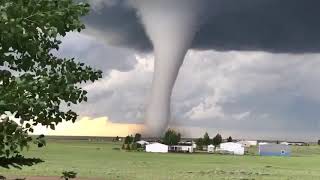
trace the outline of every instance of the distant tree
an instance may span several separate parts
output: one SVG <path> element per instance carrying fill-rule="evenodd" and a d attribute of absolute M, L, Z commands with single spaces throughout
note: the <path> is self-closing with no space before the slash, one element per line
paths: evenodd
<path fill-rule="evenodd" d="M 207 132 L 206 132 L 203 137 L 203 145 L 207 145 L 206 146 L 211 144 L 211 141 L 209 136 Z"/>
<path fill-rule="evenodd" d="M 165 133 L 164 137 L 162 139 L 164 144 L 169 145 L 177 145 L 181 138 L 181 134 L 172 129 L 168 129 Z"/>
<path fill-rule="evenodd" d="M 132 134 L 130 137 L 129 135 L 125 137 L 124 144 L 130 144 L 134 141 L 133 140 Z"/>
<path fill-rule="evenodd" d="M 278 141 L 277 139 L 276 144 L 280 144 L 279 139 Z"/>
<path fill-rule="evenodd" d="M 200 138 L 196 140 L 197 149 L 199 150 L 203 150 L 203 144 L 204 146 L 203 139 L 204 138 Z"/>
<path fill-rule="evenodd" d="M 115 140 L 118 141 L 119 141 L 119 136 L 116 136 Z"/>
<path fill-rule="evenodd" d="M 320 145 L 320 140 L 318 140 L 318 145 Z"/>
<path fill-rule="evenodd" d="M 227 140 L 227 142 L 233 142 L 233 140 L 231 136 L 229 136 Z"/>
<path fill-rule="evenodd" d="M 134 142 L 140 141 L 142 136 L 140 135 L 142 134 L 136 133 L 134 138 Z"/>
<path fill-rule="evenodd" d="M 222 136 L 219 134 L 218 134 L 213 138 L 212 142 L 213 140 L 213 144 L 215 147 L 221 144 L 222 142 Z"/>

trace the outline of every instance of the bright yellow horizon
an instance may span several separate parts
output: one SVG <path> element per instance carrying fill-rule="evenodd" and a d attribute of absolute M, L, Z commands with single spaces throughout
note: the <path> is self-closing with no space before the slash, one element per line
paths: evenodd
<path fill-rule="evenodd" d="M 35 127 L 35 130 L 33 134 L 55 135 L 58 136 L 126 136 L 130 134 L 134 134 L 142 131 L 144 125 L 138 124 L 128 124 L 114 123 L 109 120 L 108 117 L 102 117 L 96 118 L 84 117 L 74 123 L 70 122 L 64 122 L 57 125 L 55 131 L 48 128 L 39 126 Z"/>

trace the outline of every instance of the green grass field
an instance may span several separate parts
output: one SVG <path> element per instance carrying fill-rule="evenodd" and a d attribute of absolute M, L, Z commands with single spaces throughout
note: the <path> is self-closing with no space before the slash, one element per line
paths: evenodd
<path fill-rule="evenodd" d="M 111 143 L 99 143 L 75 141 L 68 141 L 62 142 L 48 142 L 47 147 L 40 149 L 36 148 L 32 148 L 25 153 L 26 157 L 39 157 L 46 162 L 30 167 L 25 167 L 21 170 L 0 168 L 0 174 L 7 176 L 17 175 L 20 176 L 60 176 L 62 171 L 67 170 L 72 170 L 78 172 L 78 176 L 85 177 L 100 177 L 104 179 L 111 179 L 128 180 L 139 179 L 143 180 L 172 179 L 278 179 L 320 179 L 320 147 L 316 146 L 302 147 L 293 147 L 293 156 L 288 158 L 286 157 L 262 157 L 253 155 L 239 156 L 224 155 L 202 154 L 156 154 L 141 152 L 127 152 L 115 149 L 120 147 L 120 144 Z M 250 149 L 251 154 L 254 154 L 253 149 Z"/>

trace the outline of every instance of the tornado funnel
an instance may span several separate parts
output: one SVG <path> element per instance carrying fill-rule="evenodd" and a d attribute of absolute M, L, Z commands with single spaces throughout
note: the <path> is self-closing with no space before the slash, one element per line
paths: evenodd
<path fill-rule="evenodd" d="M 170 120 L 170 101 L 173 88 L 180 68 L 183 63 L 186 54 L 191 45 L 197 29 L 201 10 L 199 3 L 199 0 L 132 0 L 131 3 L 136 9 L 149 38 L 153 45 L 155 60 L 155 67 L 151 93 L 150 96 L 149 103 L 146 109 L 145 124 L 146 133 L 151 136 L 160 136 L 166 129 Z"/>

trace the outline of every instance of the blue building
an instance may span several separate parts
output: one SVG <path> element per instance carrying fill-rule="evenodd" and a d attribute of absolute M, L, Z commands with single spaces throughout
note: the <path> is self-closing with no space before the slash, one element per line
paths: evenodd
<path fill-rule="evenodd" d="M 289 145 L 281 144 L 262 144 L 260 145 L 259 146 L 259 155 L 262 156 L 290 156 L 291 154 L 291 147 Z"/>

